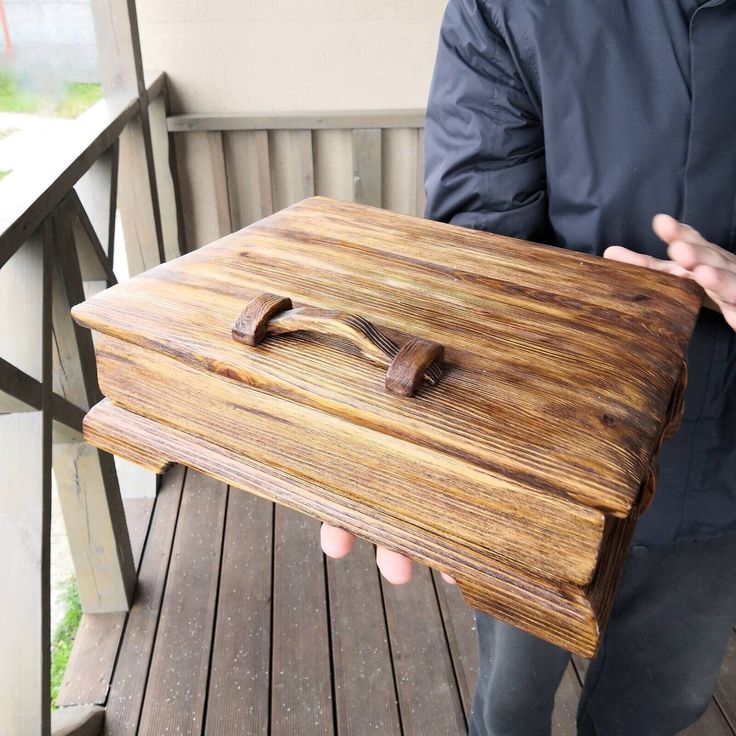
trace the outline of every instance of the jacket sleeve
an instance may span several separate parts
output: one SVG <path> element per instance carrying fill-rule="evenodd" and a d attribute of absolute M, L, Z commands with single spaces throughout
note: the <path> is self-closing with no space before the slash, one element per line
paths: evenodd
<path fill-rule="evenodd" d="M 450 0 L 441 27 L 438 51 L 428 103 L 425 132 L 425 185 L 427 199 L 425 217 L 490 232 L 544 242 L 549 240 L 543 130 L 534 105 L 521 80 L 511 52 L 492 20 L 485 0 Z"/>

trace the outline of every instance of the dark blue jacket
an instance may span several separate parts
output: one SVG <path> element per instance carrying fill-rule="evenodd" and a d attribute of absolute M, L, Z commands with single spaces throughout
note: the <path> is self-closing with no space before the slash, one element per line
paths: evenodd
<path fill-rule="evenodd" d="M 426 217 L 596 254 L 612 244 L 619 244 L 665 259 L 666 248 L 651 231 L 652 215 L 663 211 L 697 228 L 708 240 L 733 251 L 736 244 L 736 0 L 454 0 L 450 0 L 443 22 L 427 113 L 425 139 Z M 682 538 L 701 538 L 736 530 L 736 337 L 719 314 L 703 310 L 691 345 L 685 419 L 679 434 L 662 449 L 659 493 L 637 528 L 638 542 L 651 544 Z"/>

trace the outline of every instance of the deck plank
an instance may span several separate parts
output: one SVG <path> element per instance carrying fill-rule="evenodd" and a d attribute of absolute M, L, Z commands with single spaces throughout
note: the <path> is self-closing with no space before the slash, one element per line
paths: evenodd
<path fill-rule="evenodd" d="M 477 666 L 473 616 L 457 590 L 423 567 L 416 566 L 414 582 L 398 588 L 378 581 L 372 545 L 359 542 L 349 558 L 325 563 L 318 544 L 318 523 L 234 489 L 227 495 L 224 486 L 192 473 L 184 485 L 184 469 L 179 466 L 166 475 L 154 509 L 140 567 L 139 589 L 126 625 L 117 613 L 84 618 L 79 636 L 81 651 L 76 665 L 77 681 L 67 686 L 67 693 L 90 693 L 102 703 L 108 690 L 105 735 L 178 733 L 243 734 L 258 736 L 362 736 L 366 733 L 453 736 L 467 733 L 463 713 L 470 706 Z M 715 699 L 701 720 L 682 736 L 733 736 L 736 713 L 736 639 L 731 638 Z M 555 701 L 551 736 L 573 736 L 581 681 L 572 666 L 565 673 Z M 149 500 L 128 507 L 134 550 L 143 547 Z M 111 683 L 110 666 L 96 662 L 105 652 L 113 658 L 122 639 Z M 584 677 L 587 662 L 575 658 L 579 673 Z"/>
<path fill-rule="evenodd" d="M 469 716 L 476 683 L 478 662 L 476 631 L 473 609 L 466 603 L 458 586 L 446 583 L 438 572 L 432 571 L 438 599 L 452 658 L 459 690 L 466 714 Z"/>
<path fill-rule="evenodd" d="M 199 735 L 203 726 L 207 688 L 207 681 L 216 607 L 227 492 L 226 485 L 190 470 L 185 484 L 161 613 L 150 669 L 139 729 L 144 734 L 170 733 Z"/>
<path fill-rule="evenodd" d="M 405 585 L 395 586 L 383 583 L 383 591 L 393 659 L 396 675 L 402 724 L 405 736 L 454 736 L 466 733 L 466 724 L 461 701 L 457 687 L 430 570 L 422 566 L 415 566 L 413 580 Z"/>
<path fill-rule="evenodd" d="M 374 546 L 362 540 L 357 540 L 352 552 L 343 560 L 328 560 L 327 565 L 337 721 L 337 730 L 340 736 L 362 736 L 368 733 L 375 733 L 387 736 L 401 736 L 397 697 L 391 662 L 381 589 L 376 566 Z"/>
<path fill-rule="evenodd" d="M 292 510 L 276 507 L 274 558 L 272 693 L 271 736 L 331 736 L 334 732 L 329 638 L 323 556 L 319 547 L 319 523 Z"/>
<path fill-rule="evenodd" d="M 576 718 L 580 692 L 580 686 L 578 678 L 571 663 L 564 674 L 555 698 L 555 706 L 552 718 L 552 727 L 551 732 L 552 736 L 573 736 L 577 733 Z"/>
<path fill-rule="evenodd" d="M 209 736 L 232 735 L 267 736 L 269 728 L 269 711 L 273 524 L 274 504 L 236 489 L 231 489 L 228 503 L 217 615 L 213 648 L 205 732 Z"/>
<path fill-rule="evenodd" d="M 105 736 L 119 736 L 136 734 L 146 684 L 151 652 L 155 636 L 178 516 L 186 469 L 178 465 L 166 474 L 157 497 L 148 537 L 140 566 L 138 583 L 133 604 L 129 613 L 124 636 L 113 675 L 107 702 L 104 732 Z"/>
<path fill-rule="evenodd" d="M 127 615 L 124 611 L 100 614 L 83 614 L 56 702 L 59 707 L 93 704 L 103 705 L 106 701 L 116 657 L 120 644 Z M 125 514 L 135 566 L 139 569 L 145 541 L 153 511 L 154 499 L 148 498 L 124 499 Z"/>

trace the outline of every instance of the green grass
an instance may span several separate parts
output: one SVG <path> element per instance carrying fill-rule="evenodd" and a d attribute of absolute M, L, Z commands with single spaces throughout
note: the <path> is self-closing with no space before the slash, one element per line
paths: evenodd
<path fill-rule="evenodd" d="M 66 607 L 66 611 L 53 636 L 51 651 L 51 705 L 52 709 L 56 707 L 56 700 L 61 684 L 81 618 L 82 610 L 76 580 L 72 578 L 67 582 L 63 597 Z"/>
<path fill-rule="evenodd" d="M 100 84 L 84 83 L 70 83 L 66 85 L 66 94 L 58 104 L 56 110 L 56 114 L 62 117 L 75 118 L 81 114 L 98 101 L 102 99 L 102 89 Z"/>
<path fill-rule="evenodd" d="M 47 115 L 71 118 L 76 117 L 102 98 L 102 90 L 100 84 L 88 83 L 69 83 L 65 85 L 63 95 L 58 99 L 24 91 L 20 89 L 13 75 L 6 70 L 0 70 L 0 112 L 9 112 Z"/>
<path fill-rule="evenodd" d="M 9 171 L 0 170 L 0 181 L 11 172 Z"/>

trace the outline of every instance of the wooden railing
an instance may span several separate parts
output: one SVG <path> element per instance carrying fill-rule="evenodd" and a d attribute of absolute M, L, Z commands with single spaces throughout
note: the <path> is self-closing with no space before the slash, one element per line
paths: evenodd
<path fill-rule="evenodd" d="M 92 292 L 116 283 L 114 260 L 116 210 L 122 204 L 118 183 L 147 194 L 158 234 L 142 251 L 140 243 L 133 242 L 127 265 L 135 272 L 178 250 L 178 242 L 165 242 L 159 182 L 171 182 L 166 128 L 166 80 L 163 74 L 146 88 L 99 102 L 53 141 L 40 142 L 36 158 L 0 184 L 0 512 L 5 574 L 0 577 L 0 734 L 48 734 L 51 729 L 49 683 L 50 538 L 51 482 L 54 473 L 84 612 L 126 611 L 132 598 L 136 578 L 114 459 L 86 444 L 81 437 L 84 412 L 99 399 L 92 335 L 73 324 L 69 309 Z M 150 162 L 134 185 L 118 176 L 122 144 L 127 156 Z M 137 150 L 126 137 L 133 126 L 144 125 L 149 145 Z M 97 714 L 81 714 L 87 722 Z"/>
<path fill-rule="evenodd" d="M 424 209 L 423 165 L 423 136 L 424 114 L 423 110 L 291 113 L 261 113 L 222 115 L 189 114 L 169 117 L 167 123 L 171 133 L 181 193 L 183 244 L 190 250 L 247 225 L 298 200 L 316 194 L 383 207 L 398 212 L 421 216 Z"/>
<path fill-rule="evenodd" d="M 129 607 L 136 579 L 114 460 L 83 442 L 81 431 L 84 412 L 99 399 L 92 335 L 73 324 L 68 310 L 91 293 L 116 283 L 116 211 L 121 210 L 128 269 L 132 275 L 224 235 L 305 197 L 321 194 L 420 215 L 423 209 L 423 112 L 415 111 L 231 115 L 169 115 L 166 77 L 162 74 L 151 83 L 109 96 L 78 119 L 65 136 L 39 147 L 38 158 L 24 171 L 17 171 L 0 186 L 0 523 L 4 542 L 6 573 L 0 583 L 0 652 L 0 734 L 50 734 L 52 727 L 49 711 L 49 597 L 51 478 L 55 478 L 85 613 L 124 612 Z M 80 721 L 93 722 L 99 712 L 81 712 Z"/>

